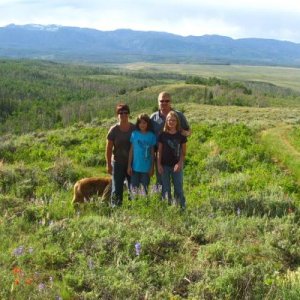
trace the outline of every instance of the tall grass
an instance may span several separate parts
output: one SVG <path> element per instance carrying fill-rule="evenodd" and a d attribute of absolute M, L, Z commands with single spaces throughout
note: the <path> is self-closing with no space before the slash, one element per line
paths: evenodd
<path fill-rule="evenodd" d="M 262 139 L 267 146 L 277 162 L 281 163 L 283 168 L 288 168 L 292 173 L 295 177 L 298 183 L 300 182 L 300 159 L 299 142 L 299 138 L 297 134 L 298 130 L 296 126 L 293 130 L 291 126 L 281 126 L 262 132 Z"/>
<path fill-rule="evenodd" d="M 95 124 L 84 125 L 6 139 L 6 143 L 13 144 L 14 152 L 9 152 L 10 147 L 2 148 L 3 157 L 10 158 L 1 163 L 0 176 L 0 230 L 1 244 L 0 299 L 216 299 L 256 299 L 289 297 L 296 300 L 300 287 L 296 279 L 300 258 L 298 186 L 292 177 L 275 164 L 266 148 L 260 144 L 259 128 L 239 123 L 192 123 L 193 133 L 188 142 L 188 153 L 185 165 L 185 188 L 188 208 L 184 213 L 177 207 L 162 201 L 159 193 L 153 188 L 148 198 L 141 196 L 132 201 L 127 200 L 127 193 L 122 208 L 114 209 L 96 197 L 90 202 L 75 208 L 71 205 L 73 183 L 80 177 L 104 174 L 104 157 L 105 135 L 109 126 L 102 128 Z M 100 160 L 90 159 L 98 154 Z M 186 114 L 191 113 L 188 106 Z"/>

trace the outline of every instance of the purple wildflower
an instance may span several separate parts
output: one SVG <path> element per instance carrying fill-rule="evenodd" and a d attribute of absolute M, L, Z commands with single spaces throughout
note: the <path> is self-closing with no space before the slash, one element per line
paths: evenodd
<path fill-rule="evenodd" d="M 135 251 L 137 256 L 139 256 L 141 253 L 141 245 L 138 241 L 135 245 Z"/>
<path fill-rule="evenodd" d="M 138 194 L 138 189 L 136 187 L 132 187 L 131 185 L 131 188 L 130 191 L 131 189 L 132 199 L 135 199 Z"/>
<path fill-rule="evenodd" d="M 144 187 L 142 186 L 141 186 L 139 191 L 139 195 L 144 196 L 146 196 L 147 195 Z"/>
<path fill-rule="evenodd" d="M 44 283 L 40 283 L 38 286 L 39 293 L 40 292 L 42 292 L 45 288 L 46 287 Z"/>
<path fill-rule="evenodd" d="M 91 271 L 94 267 L 94 264 L 92 258 L 88 258 L 88 266 Z"/>
<path fill-rule="evenodd" d="M 158 185 L 157 187 L 158 193 L 161 193 L 162 191 L 162 185 Z"/>
<path fill-rule="evenodd" d="M 21 256 L 24 252 L 24 246 L 21 246 L 17 247 L 15 250 L 14 248 L 13 254 L 16 256 Z"/>
<path fill-rule="evenodd" d="M 151 186 L 151 188 L 150 193 L 152 194 L 156 194 L 161 193 L 162 189 L 162 186 L 161 185 L 157 185 L 155 184 Z"/>

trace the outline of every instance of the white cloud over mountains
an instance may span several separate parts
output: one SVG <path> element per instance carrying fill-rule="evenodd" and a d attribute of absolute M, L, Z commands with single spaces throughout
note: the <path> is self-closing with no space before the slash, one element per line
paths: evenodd
<path fill-rule="evenodd" d="M 43 0 L 0 0 L 0 27 L 11 23 L 20 24 L 57 24 L 61 25 L 94 28 L 101 30 L 112 30 L 120 28 L 127 28 L 146 31 L 163 31 L 183 35 L 193 35 L 216 34 L 229 36 L 234 38 L 255 37 L 294 41 L 300 43 L 300 2 L 293 0 L 280 1 L 276 0 L 243 0 L 229 0 L 225 1 L 219 0 L 163 0 L 112 0 L 106 1 L 100 0 L 53 0 L 49 1 Z"/>

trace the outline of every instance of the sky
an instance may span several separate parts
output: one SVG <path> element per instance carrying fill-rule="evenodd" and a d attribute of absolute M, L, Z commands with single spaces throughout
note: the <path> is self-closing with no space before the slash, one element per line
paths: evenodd
<path fill-rule="evenodd" d="M 235 39 L 252 37 L 285 40 L 300 43 L 300 0 L 294 0 L 0 0 L 0 28 L 13 23 L 18 25 L 31 24 L 51 25 L 49 24 L 90 28 L 106 31 L 122 28 L 145 31 L 161 31 L 186 36 L 190 35 L 199 36 L 207 34 L 216 34 L 231 37 Z"/>

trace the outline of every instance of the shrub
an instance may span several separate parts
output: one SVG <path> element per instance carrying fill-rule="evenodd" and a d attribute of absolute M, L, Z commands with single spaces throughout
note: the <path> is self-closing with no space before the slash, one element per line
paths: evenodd
<path fill-rule="evenodd" d="M 61 187 L 67 186 L 66 185 L 71 182 L 75 182 L 78 178 L 78 175 L 74 168 L 72 161 L 70 159 L 62 157 L 63 158 L 58 158 L 55 162 L 53 167 L 49 169 L 49 178 L 54 181 Z"/>

